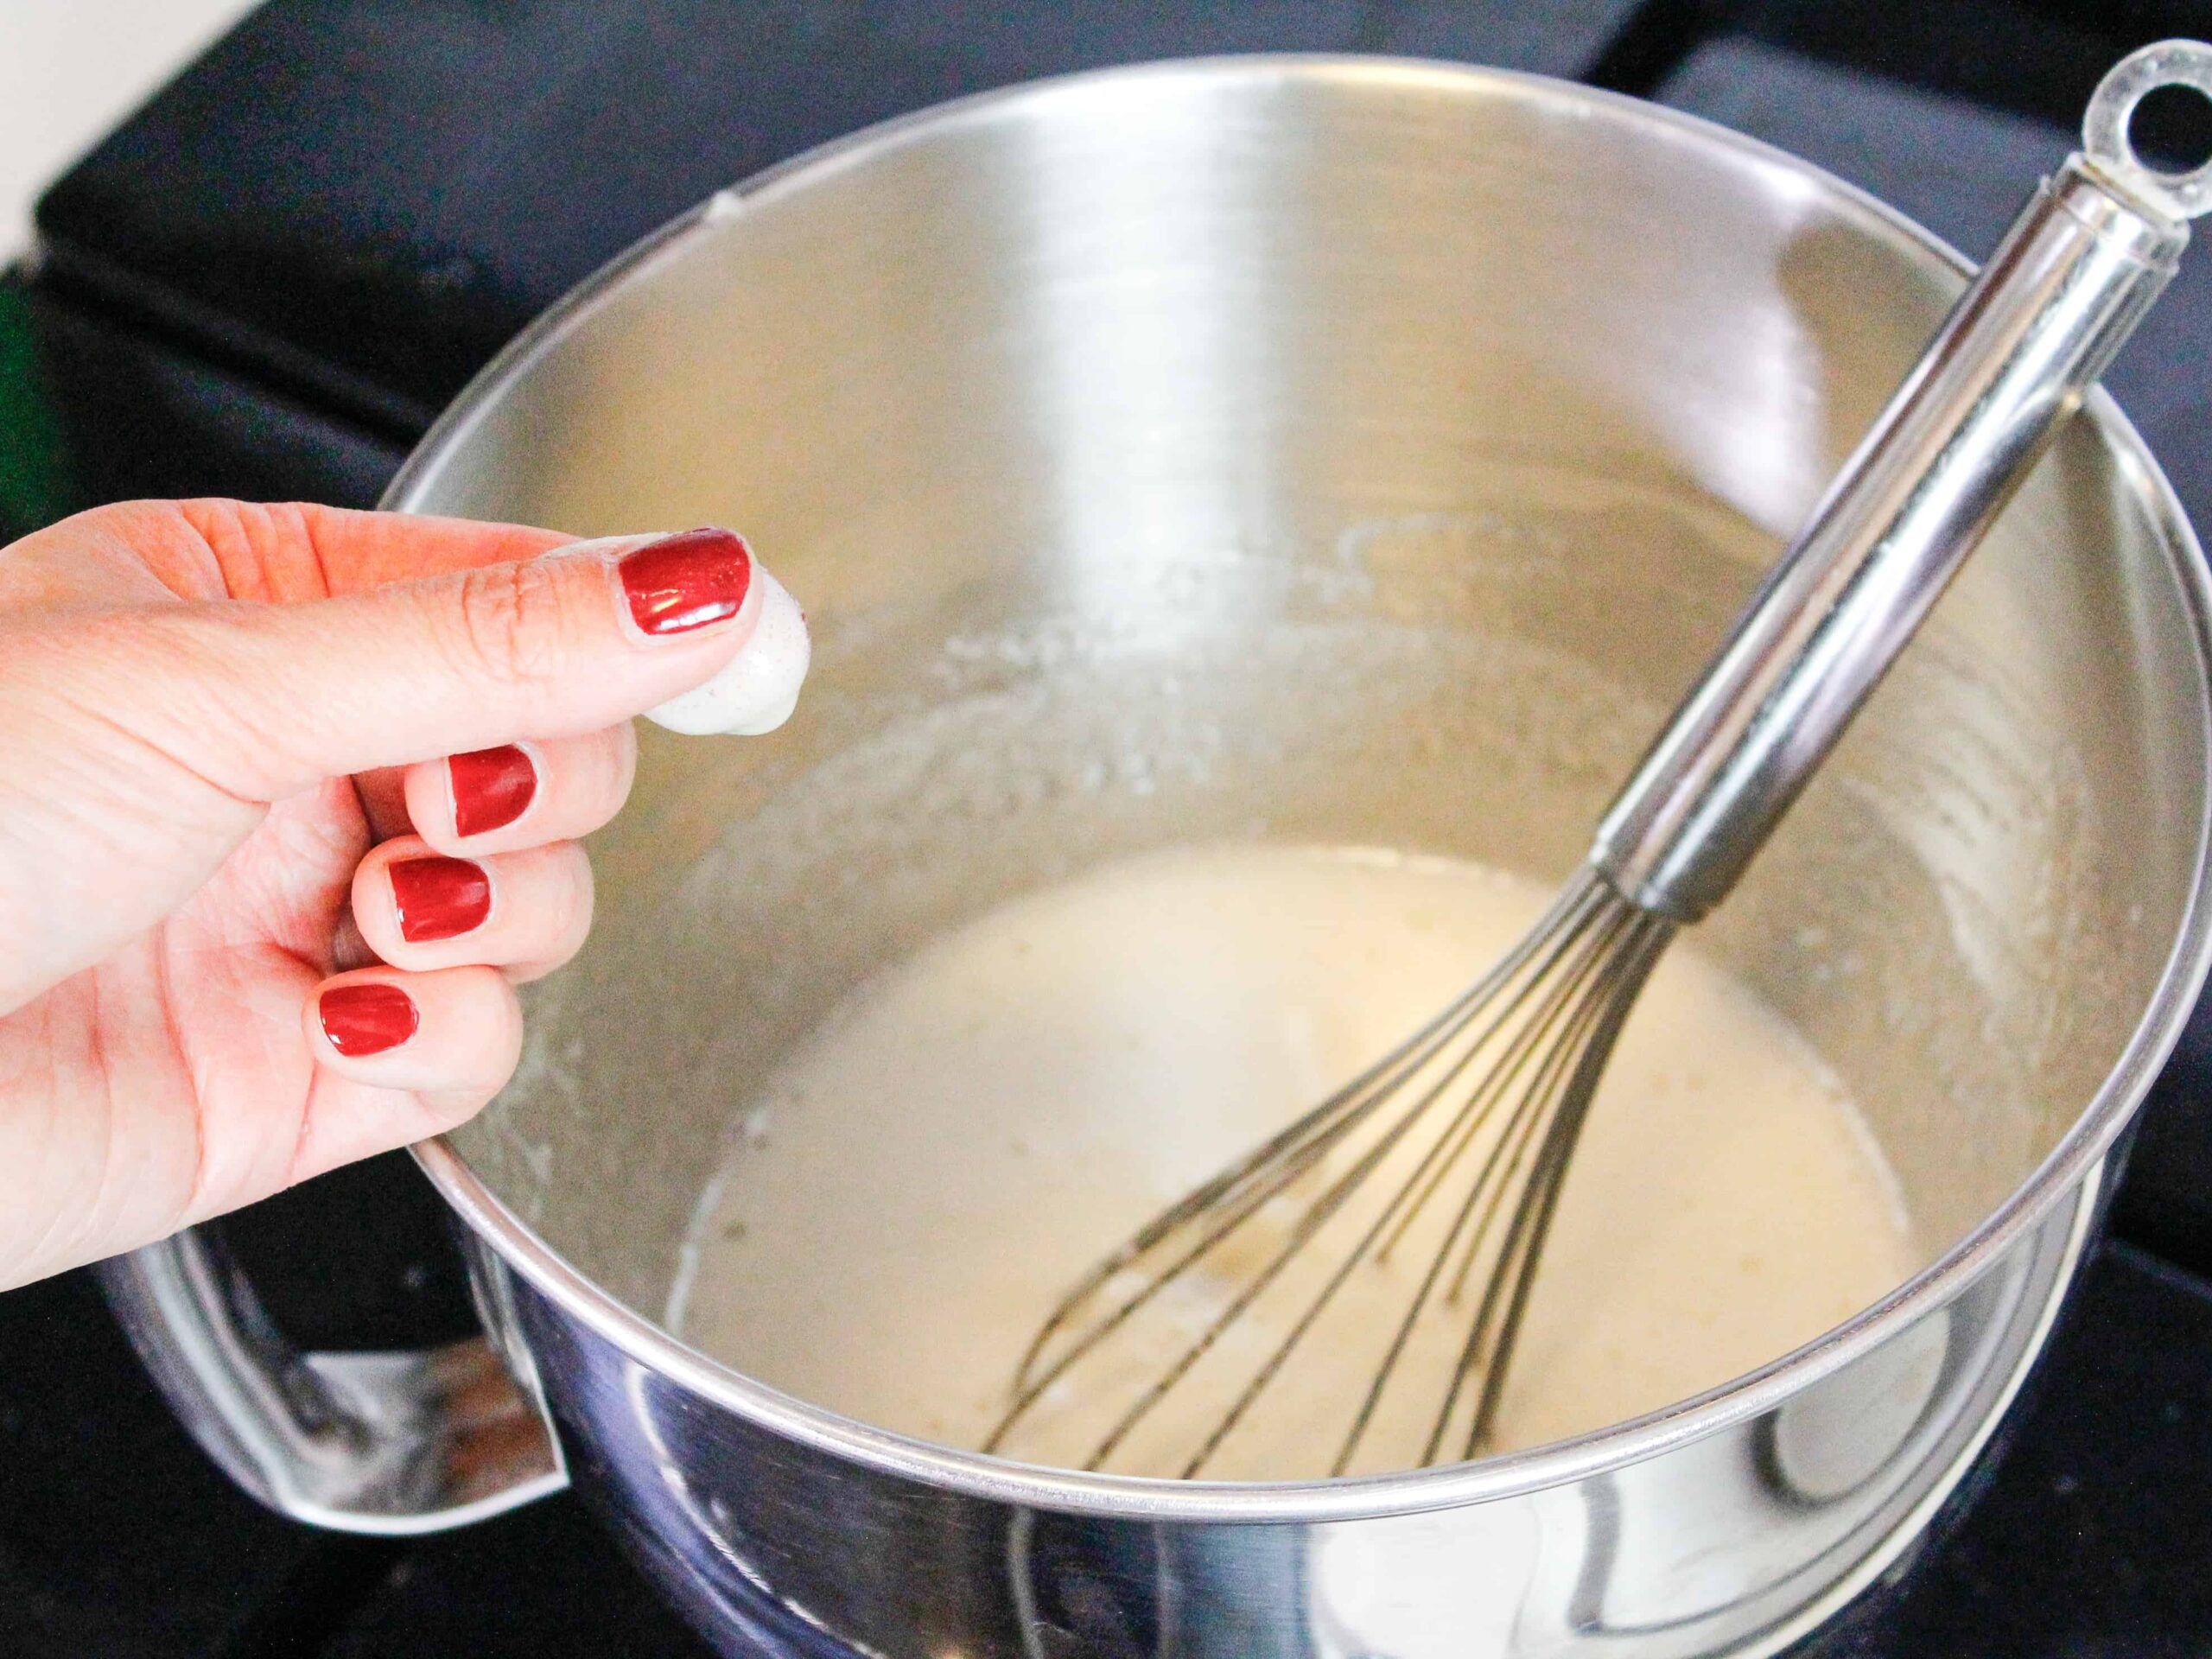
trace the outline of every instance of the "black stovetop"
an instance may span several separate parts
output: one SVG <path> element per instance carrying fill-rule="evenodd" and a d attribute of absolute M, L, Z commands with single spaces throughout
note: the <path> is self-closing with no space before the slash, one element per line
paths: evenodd
<path fill-rule="evenodd" d="M 2069 148 L 2066 129 L 2103 67 L 2145 39 L 2212 30 L 2205 0 L 1923 0 L 1907 15 L 1879 0 L 278 0 L 257 12 L 58 185 L 42 205 L 36 265 L 0 283 L 0 536 L 80 506 L 132 494 L 296 496 L 367 505 L 437 408 L 531 315 L 620 246 L 732 179 L 851 127 L 963 92 L 1090 64 L 1203 52 L 1346 48 L 1455 58 L 1576 77 L 1678 105 L 1790 149 L 1868 187 L 1975 255 L 1986 251 L 2028 178 Z M 166 1414 L 82 1273 L 0 1296 L 0 1656 L 35 1659 L 703 1654 L 569 1497 L 453 1535 L 405 1542 L 337 1538 L 276 1520 L 229 1488 Z M 2212 1655 L 2212 1014 L 2203 1008 L 2147 1111 L 2113 1226 L 2005 1431 L 1918 1552 L 1801 1651 L 1825 1656 Z M 380 1347 L 460 1335 L 470 1317 L 437 1205 L 404 1159 L 384 1159 L 275 1200 L 232 1224 L 277 1317 L 310 1346 Z M 2212 524 L 2210 261 L 2194 264 L 2110 378 L 2201 524 Z"/>

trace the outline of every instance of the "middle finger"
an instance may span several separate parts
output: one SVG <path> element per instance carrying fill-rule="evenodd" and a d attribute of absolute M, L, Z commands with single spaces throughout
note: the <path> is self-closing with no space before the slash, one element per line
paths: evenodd
<path fill-rule="evenodd" d="M 569 738 L 521 742 L 423 763 L 408 768 L 404 785 L 408 814 L 416 835 L 442 853 L 474 856 L 578 838 L 602 826 L 622 807 L 634 776 L 636 745 L 633 727 L 627 721 L 599 732 Z"/>

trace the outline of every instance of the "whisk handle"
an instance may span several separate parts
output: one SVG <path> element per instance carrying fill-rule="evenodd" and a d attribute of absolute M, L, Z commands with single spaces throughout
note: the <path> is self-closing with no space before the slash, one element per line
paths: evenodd
<path fill-rule="evenodd" d="M 1730 639 L 1599 824 L 1592 861 L 1631 902 L 1680 921 L 1694 921 L 1724 898 L 2053 436 L 2166 285 L 2189 237 L 2188 220 L 2212 207 L 2212 162 L 2183 175 L 2158 173 L 2138 159 L 2126 130 L 2135 107 L 2150 91 L 2178 84 L 2212 96 L 2212 45 L 2171 40 L 2131 54 L 2101 82 L 2085 116 L 2083 148 L 2041 185 L 1737 621 Z"/>

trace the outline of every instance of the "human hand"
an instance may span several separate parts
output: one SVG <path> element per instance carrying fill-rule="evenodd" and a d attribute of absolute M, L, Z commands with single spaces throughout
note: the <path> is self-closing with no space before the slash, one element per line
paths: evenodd
<path fill-rule="evenodd" d="M 576 543 L 546 531 L 316 508 L 205 501 L 129 503 L 83 514 L 0 550 L 0 1288 L 136 1246 L 341 1164 L 452 1128 L 485 1104 L 512 1072 L 522 1035 L 514 983 L 562 964 L 580 947 L 591 919 L 591 873 L 576 838 L 608 820 L 630 788 L 638 712 L 688 730 L 766 730 L 787 713 L 807 656 L 798 609 L 727 531 Z"/>

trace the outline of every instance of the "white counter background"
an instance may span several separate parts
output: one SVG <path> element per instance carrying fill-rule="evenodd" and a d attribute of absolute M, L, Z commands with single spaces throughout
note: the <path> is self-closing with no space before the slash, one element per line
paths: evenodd
<path fill-rule="evenodd" d="M 41 190 L 254 4 L 257 0 L 0 0 L 0 265 L 17 257 L 29 245 L 31 207 Z"/>

